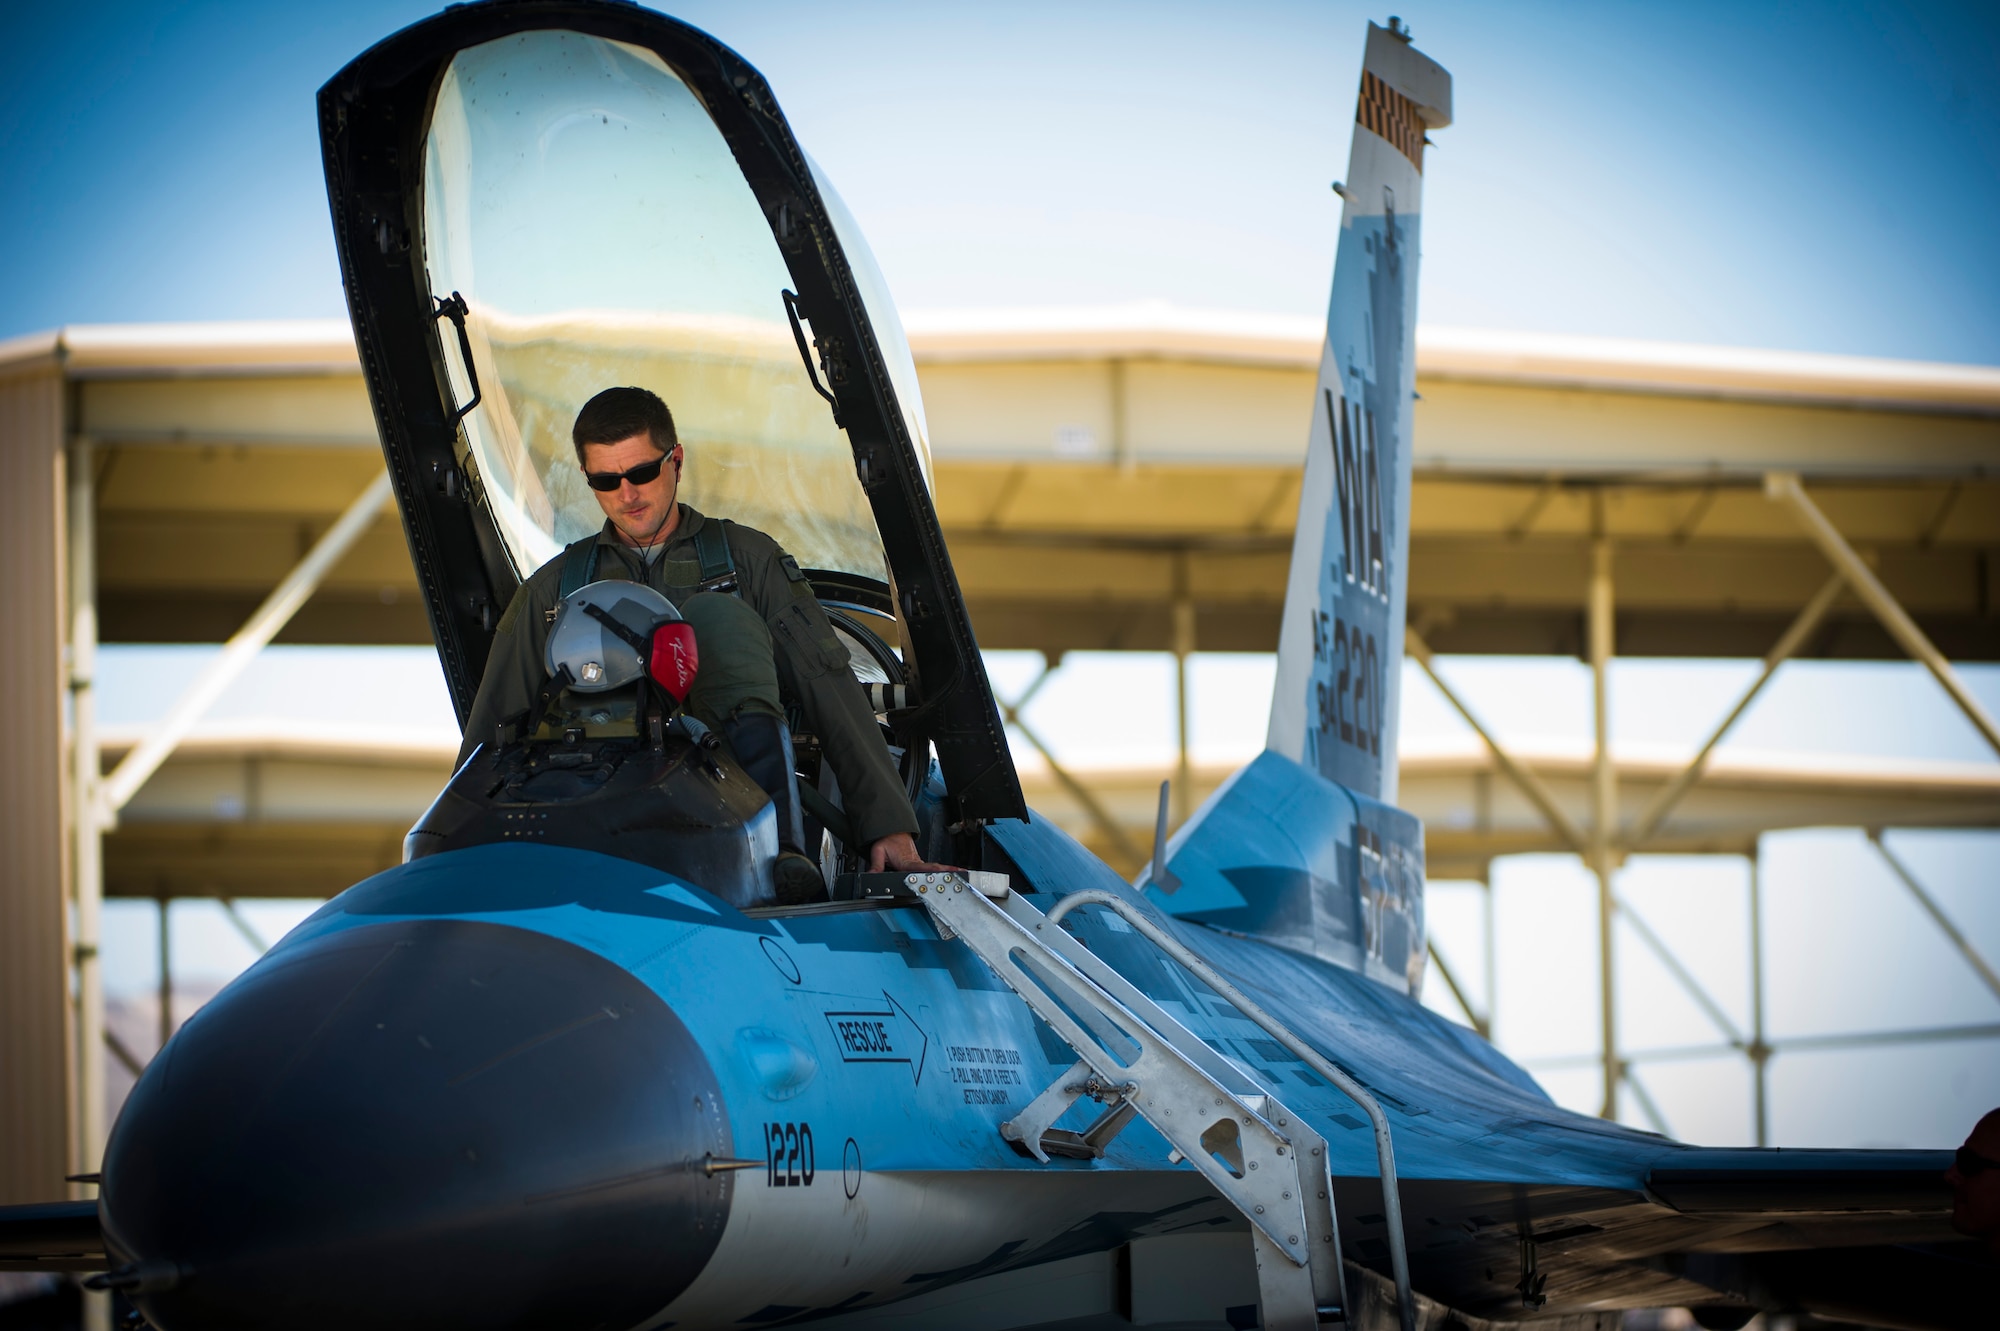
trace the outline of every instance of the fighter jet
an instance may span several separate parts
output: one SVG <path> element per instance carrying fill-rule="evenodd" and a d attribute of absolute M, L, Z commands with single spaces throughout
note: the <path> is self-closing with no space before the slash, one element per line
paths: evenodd
<path fill-rule="evenodd" d="M 0 1215 L 0 1266 L 85 1270 L 161 1331 L 287 1328 L 1133 1326 L 1617 1326 L 1622 1308 L 1691 1307 L 1702 1327 L 1738 1327 L 1762 1309 L 1927 1329 L 1973 1325 L 1989 1272 L 1950 1241 L 1944 1152 L 1703 1150 L 1564 1110 L 1486 1042 L 1424 1009 L 1423 828 L 1395 805 L 1399 665 L 1407 579 L 1415 313 L 1426 137 L 1451 123 L 1451 81 L 1395 21 L 1368 31 L 1265 750 L 1207 801 L 1130 884 L 1026 805 L 934 507 L 919 385 L 895 309 L 855 222 L 747 61 L 685 23 L 606 0 L 517 0 L 454 6 L 361 54 L 319 93 L 328 199 L 359 353 L 446 677 L 463 721 L 501 614 L 523 577 L 599 524 L 566 438 L 577 406 L 606 384 L 646 384 L 673 404 L 687 452 L 687 498 L 771 533 L 794 555 L 835 624 L 908 783 L 926 857 L 961 871 L 867 874 L 815 736 L 795 735 L 799 783 L 831 899 L 775 905 L 773 802 L 682 710 L 669 613 L 577 590 L 569 642 L 619 688 L 545 690 L 533 716 L 488 735 L 409 836 L 406 861 L 333 899 L 190 1019 L 139 1080 L 109 1137 L 98 1200 Z"/>

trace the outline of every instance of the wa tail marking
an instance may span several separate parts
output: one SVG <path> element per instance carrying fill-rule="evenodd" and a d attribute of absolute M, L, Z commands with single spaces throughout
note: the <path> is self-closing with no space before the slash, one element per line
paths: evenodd
<path fill-rule="evenodd" d="M 1385 559 L 1381 480 L 1374 411 L 1323 388 L 1330 427 L 1337 501 L 1343 532 L 1342 568 L 1334 574 L 1386 600 L 1388 596 Z"/>

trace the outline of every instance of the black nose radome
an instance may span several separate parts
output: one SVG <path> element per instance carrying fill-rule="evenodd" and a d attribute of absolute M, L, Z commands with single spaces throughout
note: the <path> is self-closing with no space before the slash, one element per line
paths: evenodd
<path fill-rule="evenodd" d="M 161 1331 L 342 1328 L 625 1327 L 662 1308 L 695 1278 L 716 1246 L 727 1215 L 731 1174 L 703 1168 L 732 1154 L 718 1087 L 704 1056 L 670 1007 L 625 970 L 570 943 L 490 922 L 430 921 L 373 924 L 290 946 L 266 959 L 193 1018 L 134 1088 L 106 1149 L 102 1210 L 114 1259 L 174 1275 L 134 1299 Z"/>

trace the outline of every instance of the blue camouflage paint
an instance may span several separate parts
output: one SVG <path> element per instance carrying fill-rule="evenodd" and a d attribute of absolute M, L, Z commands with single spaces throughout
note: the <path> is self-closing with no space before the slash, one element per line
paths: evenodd
<path fill-rule="evenodd" d="M 1169 866 L 1182 884 L 1173 895 L 1149 887 L 1147 897 L 1175 917 L 1265 939 L 1416 993 L 1424 959 L 1422 827 L 1415 817 L 1324 778 L 1268 750 L 1227 780 L 1169 843 Z"/>
<path fill-rule="evenodd" d="M 281 965 L 286 948 L 313 936 L 392 918 L 448 917 L 480 920 L 541 932 L 592 951 L 629 970 L 680 1014 L 714 1065 L 739 1153 L 756 1154 L 755 1134 L 782 1101 L 785 1119 L 810 1118 L 836 1151 L 853 1135 L 871 1170 L 955 1170 L 1020 1166 L 1023 1162 L 999 1136 L 995 1126 L 1033 1098 L 1073 1056 L 1052 1057 L 1031 1013 L 962 945 L 942 943 L 921 908 L 869 909 L 754 920 L 705 892 L 652 869 L 592 852 L 544 846 L 496 844 L 420 859 L 371 878 L 324 907 L 257 965 Z M 1164 1164 L 1166 1145 L 1137 1124 L 1116 1146 L 1126 1165 Z"/>
<path fill-rule="evenodd" d="M 960 943 L 940 941 L 922 908 L 866 909 L 756 919 L 658 871 L 589 851 L 501 843 L 425 858 L 375 876 L 329 903 L 252 968 L 283 966 L 288 949 L 307 939 L 394 918 L 474 919 L 545 933 L 596 953 L 627 969 L 674 1008 L 708 1056 L 721 1086 L 737 1154 L 757 1156 L 768 1122 L 810 1122 L 825 1187 L 840 1183 L 844 1142 L 852 1138 L 868 1172 L 1174 1172 L 1163 1139 L 1136 1119 L 1101 1161 L 1032 1162 L 1009 1147 L 996 1130 L 1073 1060 L 1019 1000 L 992 981 L 964 983 L 976 960 Z M 1392 1118 L 1406 1178 L 1503 1179 L 1526 1183 L 1637 1189 L 1651 1160 L 1673 1147 L 1648 1135 L 1563 1112 L 1490 1046 L 1384 985 L 1319 958 L 1181 922 L 1175 930 L 1253 997 L 1280 1012 L 1315 1046 L 1377 1092 Z M 1373 1177 L 1373 1143 L 1352 1105 L 1103 910 L 1088 907 L 1065 922 L 1099 955 L 1313 1121 L 1329 1139 L 1335 1176 Z M 1040 906 L 1082 887 L 1107 887 L 1143 899 L 1050 822 L 995 824 L 994 838 L 1040 891 Z M 1172 860 L 1194 891 L 1211 892 L 1223 866 L 1198 843 Z M 1084 1101 L 1063 1124 L 1080 1128 L 1096 1107 Z M 876 1021 L 883 1030 L 842 1032 L 841 1023 Z"/>

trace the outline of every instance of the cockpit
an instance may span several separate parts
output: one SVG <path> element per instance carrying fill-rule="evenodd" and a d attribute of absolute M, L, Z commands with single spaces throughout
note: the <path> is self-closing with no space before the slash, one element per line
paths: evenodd
<path fill-rule="evenodd" d="M 932 508 L 928 440 L 913 359 L 874 258 L 838 194 L 796 142 L 757 72 L 704 34 L 645 10 L 531 4 L 458 7 L 372 50 L 329 83 L 321 98 L 330 201 L 365 371 L 453 696 L 464 721 L 500 614 L 523 579 L 604 522 L 577 464 L 569 430 L 581 404 L 608 386 L 641 385 L 669 403 L 685 455 L 680 500 L 769 534 L 797 560 L 847 652 L 920 812 L 940 829 L 1025 813 L 994 705 Z M 554 825 L 638 775 L 604 746 L 647 739 L 643 679 L 639 702 L 575 705 L 519 739 L 571 744 L 482 793 L 454 786 L 411 835 L 410 854 L 514 836 L 596 845 L 616 834 L 622 853 L 683 871 L 728 898 L 732 868 L 683 864 L 693 827 L 734 820 L 755 858 L 754 799 L 741 791 L 693 796 L 677 842 L 630 834 L 607 803 L 566 834 Z M 839 796 L 808 732 L 793 735 L 827 870 L 852 867 L 853 851 L 838 842 Z M 705 758 L 692 739 L 680 766 L 697 775 Z M 641 763 L 655 787 L 667 781 L 663 759 Z"/>
<path fill-rule="evenodd" d="M 463 296 L 468 366 L 454 339 L 446 343 L 454 393 L 461 407 L 479 397 L 461 424 L 511 565 L 523 577 L 603 521 L 574 464 L 568 429 L 578 407 L 601 388 L 632 383 L 659 393 L 671 407 L 688 456 L 682 494 L 698 510 L 729 515 L 772 535 L 807 568 L 869 581 L 886 593 L 887 561 L 848 443 L 819 385 L 845 366 L 808 363 L 794 334 L 795 284 L 764 216 L 720 132 L 691 89 L 651 50 L 578 33 L 540 30 L 481 44 L 455 54 L 440 80 L 424 145 L 422 261 L 433 294 Z M 914 364 L 871 255 L 826 179 L 813 173 L 875 328 L 925 480 L 931 467 Z"/>

